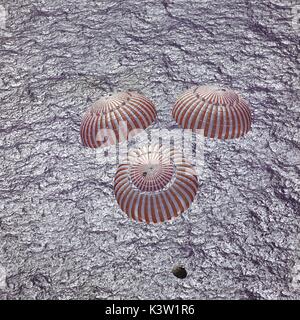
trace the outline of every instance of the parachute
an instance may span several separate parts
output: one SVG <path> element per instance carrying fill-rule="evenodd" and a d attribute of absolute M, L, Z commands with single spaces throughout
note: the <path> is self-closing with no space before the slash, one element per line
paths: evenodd
<path fill-rule="evenodd" d="M 228 139 L 238 138 L 244 135 L 250 130 L 252 121 L 251 116 L 251 112 L 248 103 L 236 93 L 230 89 L 215 87 L 217 86 L 199 86 L 188 90 L 181 95 L 177 100 L 172 110 L 172 115 L 176 122 L 184 129 L 192 129 L 193 131 L 204 130 L 204 136 L 209 138 Z"/>
<path fill-rule="evenodd" d="M 154 144 L 134 150 L 129 153 L 127 161 L 119 165 L 115 176 L 114 185 L 114 191 L 116 199 L 122 211 L 126 213 L 129 218 L 137 222 L 158 223 L 173 220 L 190 207 L 197 193 L 198 187 L 198 181 L 196 173 L 193 167 L 184 157 L 181 153 L 171 148 L 164 148 L 157 144 Z"/>
<path fill-rule="evenodd" d="M 94 148 L 112 145 L 128 139 L 129 133 L 132 136 L 138 133 L 138 130 L 144 130 L 153 123 L 157 115 L 154 104 L 147 98 L 136 92 L 118 92 L 101 98 L 93 104 L 83 117 L 80 129 L 81 140 L 84 146 Z"/>

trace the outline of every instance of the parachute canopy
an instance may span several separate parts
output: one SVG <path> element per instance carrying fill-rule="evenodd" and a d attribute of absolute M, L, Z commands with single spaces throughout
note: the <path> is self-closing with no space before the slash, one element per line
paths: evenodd
<path fill-rule="evenodd" d="M 223 139 L 229 139 L 238 138 L 246 134 L 250 129 L 252 120 L 251 119 L 251 112 L 248 103 L 236 93 L 230 89 L 215 87 L 217 86 L 199 86 L 188 90 L 177 99 L 172 111 L 172 115 L 175 120 L 182 128 L 196 130 L 204 130 L 204 137 Z"/>
<path fill-rule="evenodd" d="M 114 182 L 114 191 L 116 199 L 121 209 L 127 214 L 129 218 L 138 222 L 155 223 L 160 223 L 174 219 L 189 208 L 195 198 L 198 188 L 197 175 L 192 165 L 185 159 L 181 153 L 173 149 L 166 148 L 156 145 L 145 146 L 141 148 L 130 152 L 127 161 L 119 166 L 117 170 Z"/>
<path fill-rule="evenodd" d="M 137 131 L 145 129 L 154 122 L 157 114 L 154 104 L 147 98 L 136 92 L 118 92 L 101 98 L 92 105 L 83 118 L 80 130 L 81 138 L 83 145 L 92 148 L 102 147 L 115 144 L 128 139 L 128 135 L 133 136 L 139 132 Z"/>

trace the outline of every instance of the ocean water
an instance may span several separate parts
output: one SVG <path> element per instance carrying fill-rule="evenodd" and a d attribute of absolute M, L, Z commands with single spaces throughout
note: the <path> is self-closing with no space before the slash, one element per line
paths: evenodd
<path fill-rule="evenodd" d="M 0 169 L 0 299 L 300 299 L 300 200 L 299 175 L 300 170 L 299 93 L 299 15 L 294 1 L 223 0 L 102 1 L 82 0 L 8 0 L 0 2 Z M 158 111 L 158 120 L 146 133 L 164 129 L 173 131 L 176 127 L 170 112 L 177 96 L 191 86 L 206 83 L 220 84 L 234 89 L 249 101 L 254 118 L 252 129 L 244 138 L 231 141 L 204 140 L 204 161 L 199 171 L 200 190 L 192 207 L 174 222 L 157 226 L 131 223 L 119 209 L 113 196 L 113 181 L 118 159 L 97 150 L 85 149 L 80 142 L 79 129 L 82 116 L 91 103 L 105 94 L 117 90 L 139 90 L 154 102 Z M 177 279 L 171 272 L 175 265 L 183 265 L 189 275 L 184 279 Z M 138 146 L 142 142 L 136 139 L 129 147 Z"/>

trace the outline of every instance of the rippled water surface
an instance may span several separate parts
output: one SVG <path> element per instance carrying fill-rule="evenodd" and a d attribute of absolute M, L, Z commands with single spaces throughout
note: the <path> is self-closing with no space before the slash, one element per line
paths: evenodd
<path fill-rule="evenodd" d="M 299 175 L 300 169 L 299 144 L 299 32 L 288 1 L 232 0 L 173 0 L 153 1 L 31 0 L 7 0 L 0 5 L 6 14 L 0 29 L 1 52 L 0 57 L 0 158 L 0 287 L 0 299 L 129 299 L 133 298 L 234 299 L 300 299 L 299 232 Z M 80 145 L 79 132 L 81 117 L 90 103 L 109 91 L 131 89 L 138 90 L 153 100 L 157 107 L 159 120 L 153 128 L 176 128 L 169 112 L 177 96 L 193 84 L 218 83 L 235 89 L 250 102 L 254 116 L 253 129 L 245 138 L 228 142 L 205 141 L 205 163 L 199 175 L 200 186 L 197 199 L 189 211 L 173 223 L 156 226 L 139 225 L 128 221 L 116 205 L 113 194 L 114 160 L 108 161 L 93 150 L 86 150 Z M 170 271 L 177 264 L 184 265 L 189 275 L 184 279 L 176 279 Z"/>

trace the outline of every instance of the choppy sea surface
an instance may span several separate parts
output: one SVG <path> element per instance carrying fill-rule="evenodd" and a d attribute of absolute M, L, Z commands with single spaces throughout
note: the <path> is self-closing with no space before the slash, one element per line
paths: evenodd
<path fill-rule="evenodd" d="M 82 0 L 8 0 L 0 2 L 1 23 L 0 30 L 0 299 L 300 299 L 300 203 L 299 175 L 300 171 L 299 92 L 299 26 L 294 1 L 248 0 L 149 0 L 102 1 Z M 117 162 L 81 145 L 79 131 L 82 116 L 91 103 L 105 94 L 117 90 L 137 90 L 153 100 L 158 109 L 158 120 L 150 130 L 177 128 L 169 113 L 177 96 L 192 85 L 214 83 L 233 88 L 249 101 L 254 117 L 253 130 L 243 138 L 231 141 L 205 140 L 203 165 L 199 173 L 200 186 L 197 198 L 189 211 L 173 222 L 157 226 L 131 223 L 119 209 L 113 196 L 113 179 Z M 175 265 L 183 265 L 189 275 L 184 279 L 178 279 L 170 272 Z"/>

